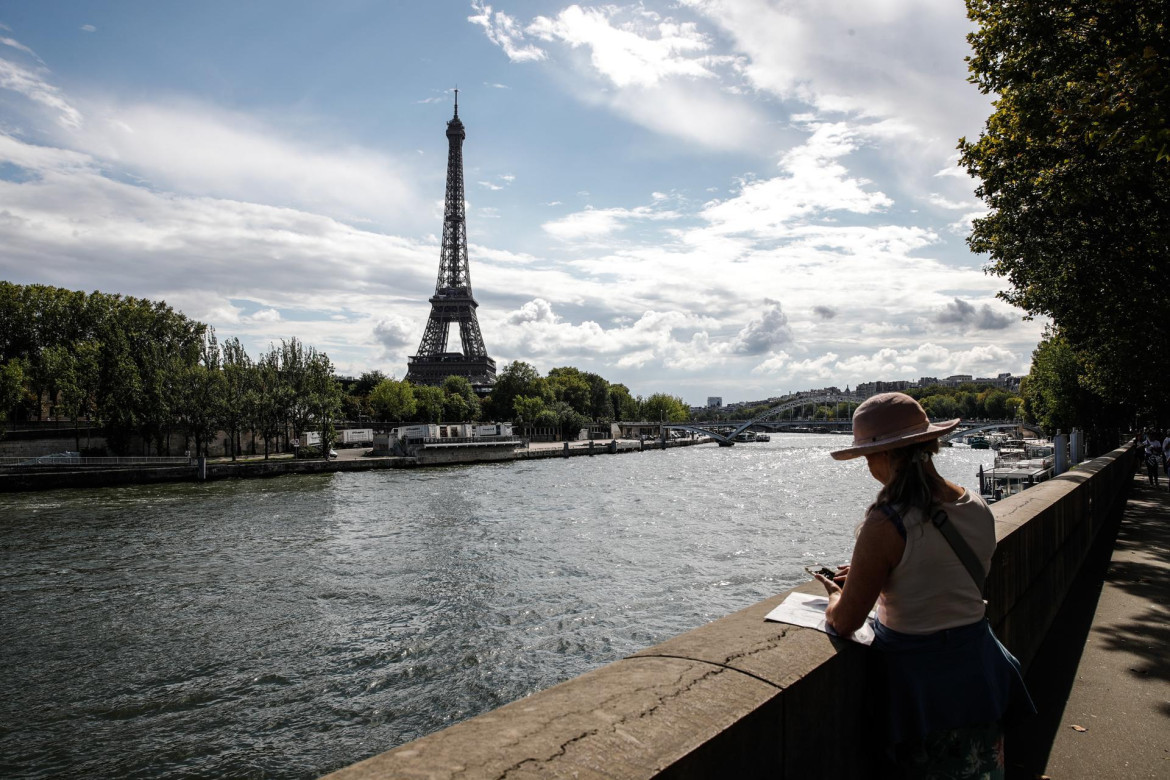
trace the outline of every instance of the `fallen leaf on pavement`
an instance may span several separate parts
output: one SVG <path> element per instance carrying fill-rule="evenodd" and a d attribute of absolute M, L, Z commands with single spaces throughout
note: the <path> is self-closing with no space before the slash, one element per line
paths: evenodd
<path fill-rule="evenodd" d="M 1078 732 L 1086 732 L 1088 729 L 1082 726 L 1073 724 L 1071 727 L 1072 729 Z"/>

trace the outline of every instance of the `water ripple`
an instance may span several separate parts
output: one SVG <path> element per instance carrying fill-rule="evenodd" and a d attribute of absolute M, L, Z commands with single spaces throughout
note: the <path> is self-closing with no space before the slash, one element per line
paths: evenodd
<path fill-rule="evenodd" d="M 837 436 L 777 436 L 768 444 L 413 471 L 366 472 L 194 485 L 137 486 L 0 496 L 0 619 L 7 632 L 0 656 L 5 675 L 0 697 L 0 775 L 36 777 L 314 777 L 562 681 L 760 600 L 806 579 L 802 564 L 843 562 L 851 549 L 854 528 L 875 487 L 861 464 L 831 462 L 826 451 L 842 442 Z M 939 457 L 943 473 L 971 487 L 982 453 L 955 448 Z"/>

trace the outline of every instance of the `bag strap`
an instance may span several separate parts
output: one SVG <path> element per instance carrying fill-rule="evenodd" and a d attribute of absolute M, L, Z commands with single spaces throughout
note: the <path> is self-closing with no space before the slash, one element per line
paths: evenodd
<path fill-rule="evenodd" d="M 972 578 L 979 589 L 981 595 L 985 594 L 986 580 L 986 574 L 981 563 L 976 555 L 961 534 L 949 520 L 944 510 L 940 509 L 931 517 L 932 524 L 940 531 Z"/>
<path fill-rule="evenodd" d="M 940 508 L 931 518 L 931 522 L 941 533 L 977 586 L 981 595 L 985 595 L 986 583 L 986 573 L 977 556 L 954 525 L 950 523 L 944 510 Z M 889 504 L 883 504 L 878 507 L 893 523 L 905 540 L 906 533 L 903 521 L 897 509 Z"/>

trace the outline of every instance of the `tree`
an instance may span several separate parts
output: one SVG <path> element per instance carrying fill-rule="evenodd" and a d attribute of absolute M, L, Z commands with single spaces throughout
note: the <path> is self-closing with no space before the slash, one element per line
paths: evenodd
<path fill-rule="evenodd" d="M 682 399 L 663 393 L 655 393 L 642 402 L 642 419 L 649 421 L 684 422 L 689 419 L 689 408 Z"/>
<path fill-rule="evenodd" d="M 1000 296 L 1029 314 L 1050 316 L 1060 338 L 1051 348 L 1080 371 L 1076 396 L 1058 401 L 1048 393 L 1073 389 L 1068 384 L 1043 377 L 1045 408 L 1068 426 L 1067 412 L 1086 416 L 1074 421 L 1106 428 L 1122 414 L 1154 415 L 1164 398 L 1165 378 L 1170 375 L 1170 333 L 1164 319 L 1170 308 L 1170 129 L 1170 30 L 1161 0 L 1084 0 L 1080 2 L 967 0 L 968 15 L 979 27 L 971 36 L 970 78 L 985 93 L 998 95 L 995 108 L 977 142 L 960 141 L 961 162 L 981 183 L 976 192 L 990 208 L 986 216 L 975 220 L 968 242 L 972 250 L 990 255 L 990 272 L 1006 277 L 1012 286 Z M 1088 390 L 1106 402 L 1106 407 L 1083 407 L 1078 391 Z M 1113 420 L 1103 419 L 1111 407 L 1118 413 Z"/>
<path fill-rule="evenodd" d="M 223 401 L 219 416 L 224 429 L 229 438 L 231 449 L 231 458 L 233 462 L 237 460 L 240 436 L 249 412 L 252 373 L 252 362 L 238 338 L 234 337 L 225 341 L 222 351 Z"/>
<path fill-rule="evenodd" d="M 282 381 L 280 369 L 280 353 L 273 348 L 258 359 L 256 366 L 255 409 L 257 427 L 264 440 L 264 454 L 266 461 L 270 454 L 270 441 L 279 439 L 280 434 L 285 431 L 285 422 L 288 416 L 287 390 Z"/>
<path fill-rule="evenodd" d="M 441 386 L 445 396 L 444 407 L 444 420 L 454 422 L 479 420 L 481 413 L 481 404 L 469 380 L 462 376 L 447 376 Z"/>
<path fill-rule="evenodd" d="M 23 400 L 25 393 L 25 372 L 23 359 L 17 358 L 11 358 L 0 365 L 0 422 L 6 421 L 12 410 Z"/>
<path fill-rule="evenodd" d="M 53 378 L 54 396 L 60 408 L 74 425 L 76 450 L 80 451 L 79 417 L 90 415 L 96 390 L 99 367 L 99 345 L 91 340 L 76 342 L 69 346 L 59 345 L 49 347 L 42 352 L 42 363 Z"/>
<path fill-rule="evenodd" d="M 354 382 L 349 391 L 351 395 L 358 397 L 365 397 L 370 395 L 377 386 L 387 378 L 383 372 L 375 370 L 362 373 L 358 379 Z"/>
<path fill-rule="evenodd" d="M 562 440 L 576 440 L 581 430 L 587 427 L 590 422 L 588 418 L 577 411 L 566 402 L 557 401 L 551 409 L 557 416 L 557 426 Z"/>
<path fill-rule="evenodd" d="M 532 428 L 537 419 L 546 408 L 543 400 L 539 397 L 517 396 L 513 403 L 513 414 L 512 419 L 526 429 Z"/>
<path fill-rule="evenodd" d="M 384 379 L 372 390 L 369 397 L 371 408 L 375 416 L 381 421 L 401 421 L 411 419 L 416 413 L 416 401 L 412 386 L 409 382 L 404 380 Z"/>
<path fill-rule="evenodd" d="M 548 384 L 556 400 L 565 403 L 579 414 L 585 415 L 589 413 L 592 407 L 591 389 L 589 383 L 578 369 L 571 367 L 552 368 L 548 376 Z"/>
<path fill-rule="evenodd" d="M 419 386 L 413 389 L 416 402 L 416 415 L 421 422 L 430 423 L 436 423 L 440 421 L 443 414 L 444 394 L 441 388 L 430 386 Z"/>
<path fill-rule="evenodd" d="M 310 347 L 307 354 L 306 378 L 305 385 L 307 396 L 305 403 L 311 410 L 316 429 L 320 432 L 322 458 L 328 460 L 334 434 L 333 422 L 340 408 L 344 393 L 334 374 L 334 367 L 327 354 Z"/>
<path fill-rule="evenodd" d="M 1067 433 L 1100 406 L 1100 402 L 1084 385 L 1079 356 L 1059 333 L 1048 332 L 1033 353 L 1032 368 L 1022 387 L 1024 394 L 1026 420 L 1039 424 L 1050 436 L 1060 429 Z"/>
<path fill-rule="evenodd" d="M 612 407 L 613 419 L 620 420 L 633 420 L 638 417 L 638 405 L 636 401 L 631 395 L 628 388 L 623 384 L 610 384 L 609 389 L 609 399 Z"/>
<path fill-rule="evenodd" d="M 534 367 L 524 361 L 514 361 L 504 368 L 498 375 L 487 404 L 487 411 L 492 419 L 509 419 L 513 412 L 513 404 L 515 397 L 520 395 L 543 398 L 548 403 L 554 400 L 548 386 L 548 382 L 540 376 Z"/>
<path fill-rule="evenodd" d="M 184 422 L 188 435 L 194 439 L 196 454 L 207 456 L 209 443 L 218 429 L 219 413 L 223 400 L 223 376 L 221 370 L 221 355 L 214 329 L 209 327 L 200 347 L 198 362 L 185 364 L 185 373 L 180 382 L 185 391 L 180 403 L 181 410 L 180 419 Z"/>

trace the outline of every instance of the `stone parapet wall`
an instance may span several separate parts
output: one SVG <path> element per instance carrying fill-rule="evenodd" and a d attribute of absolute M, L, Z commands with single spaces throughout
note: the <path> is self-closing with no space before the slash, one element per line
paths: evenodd
<path fill-rule="evenodd" d="M 331 774 L 330 780 L 372 780 L 376 778 L 610 778 L 754 778 L 867 777 L 879 732 L 867 711 L 870 651 L 812 630 L 765 622 L 762 618 L 787 595 L 781 594 L 609 665 Z M 1027 665 L 1054 617 L 1097 532 L 1122 511 L 1134 468 L 1134 450 L 1123 447 L 1072 472 L 995 505 L 999 544 L 988 579 L 989 616 L 1003 642 Z M 820 586 L 810 582 L 796 590 L 821 593 Z"/>

